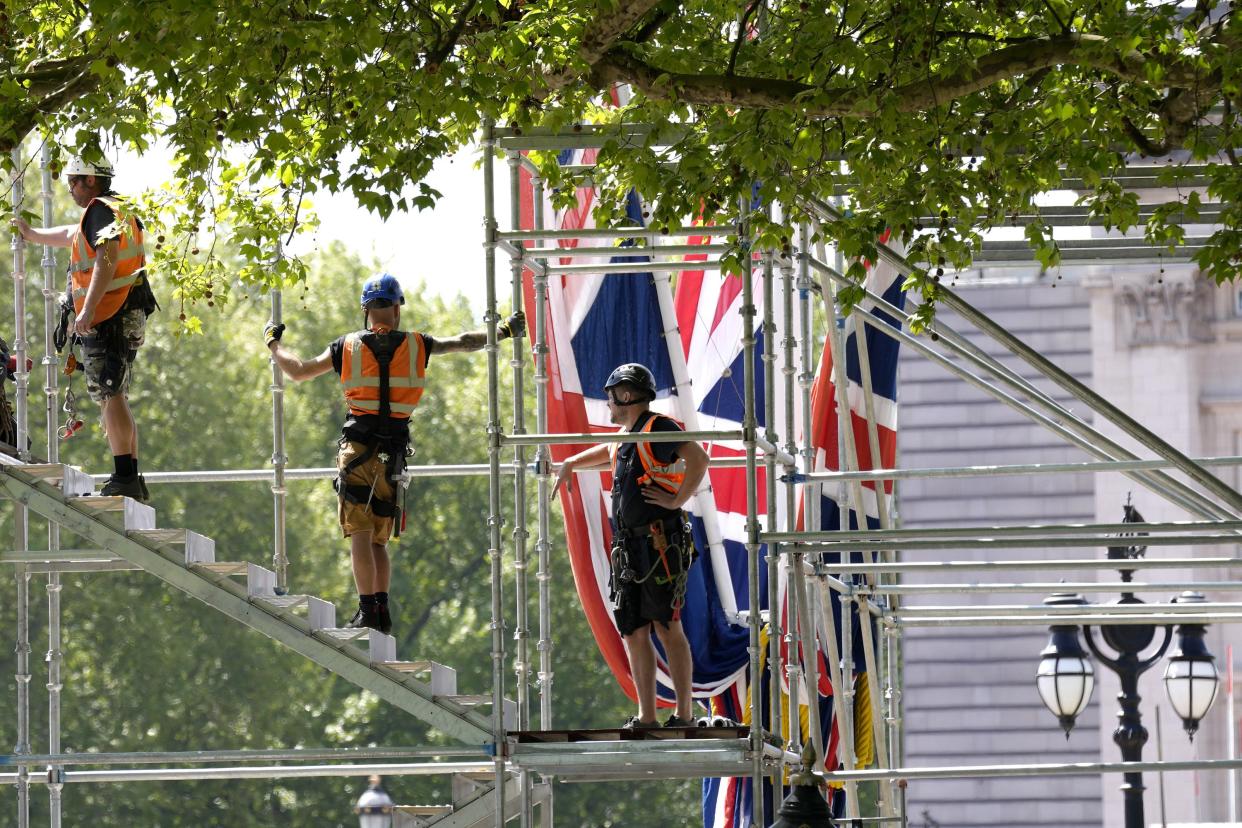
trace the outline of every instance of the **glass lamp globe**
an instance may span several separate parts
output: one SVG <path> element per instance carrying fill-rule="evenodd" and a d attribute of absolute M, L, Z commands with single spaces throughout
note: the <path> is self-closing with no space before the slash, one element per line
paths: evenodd
<path fill-rule="evenodd" d="M 1093 665 L 1078 639 L 1078 625 L 1053 625 L 1050 629 L 1050 640 L 1042 652 L 1036 679 L 1037 689 L 1044 704 L 1057 717 L 1068 736 L 1077 717 L 1089 703 L 1095 682 Z M 1050 597 L 1043 602 L 1049 606 L 1079 606 L 1087 604 L 1081 596 L 1063 594 Z"/>
<path fill-rule="evenodd" d="M 1205 637 L 1206 627 L 1201 624 L 1181 624 L 1177 630 L 1177 644 L 1169 656 L 1164 676 L 1165 687 L 1171 704 L 1178 716 L 1182 718 L 1185 729 L 1192 740 L 1202 718 L 1208 713 L 1216 697 L 1219 686 L 1219 677 L 1213 657 L 1206 648 Z M 1186 592 L 1174 599 L 1174 603 L 1202 603 L 1206 600 L 1200 593 Z"/>

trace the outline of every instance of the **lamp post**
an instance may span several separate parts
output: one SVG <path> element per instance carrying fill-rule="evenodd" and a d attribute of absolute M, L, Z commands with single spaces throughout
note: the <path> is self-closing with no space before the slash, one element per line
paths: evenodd
<path fill-rule="evenodd" d="M 1148 734 L 1140 718 L 1138 685 L 1139 677 L 1157 663 L 1168 649 L 1174 634 L 1172 625 L 1097 624 L 1081 626 L 1089 648 L 1096 658 L 1118 676 L 1120 683 L 1118 725 L 1113 735 L 1125 762 L 1140 762 Z M 1088 704 L 1094 683 L 1094 670 L 1078 639 L 1078 625 L 1057 624 L 1050 626 L 1050 641 L 1042 652 L 1036 684 L 1045 706 L 1058 718 L 1068 737 L 1076 718 Z M 1188 623 L 1177 626 L 1178 641 L 1166 667 L 1164 682 L 1170 701 L 1191 739 L 1214 700 L 1219 681 L 1213 657 L 1206 649 L 1204 624 Z M 1144 828 L 1142 773 L 1126 772 L 1123 783 L 1125 828 Z M 1132 560 L 1143 556 L 1147 546 L 1109 546 L 1109 559 Z M 1089 603 L 1079 595 L 1057 594 L 1044 600 L 1047 606 L 1084 606 Z M 1185 592 L 1172 600 L 1181 603 L 1203 603 L 1205 598 L 1197 592 Z M 1123 523 L 1142 523 L 1142 516 L 1127 501 Z M 1127 605 L 1145 603 L 1130 592 L 1123 592 L 1117 603 Z M 1143 658 L 1160 632 L 1163 637 L 1154 654 Z M 1131 582 L 1134 569 L 1119 568 L 1124 583 Z M 1096 642 L 1097 632 L 1104 646 Z"/>
<path fill-rule="evenodd" d="M 782 804 L 778 812 L 776 821 L 772 823 L 771 828 L 830 828 L 834 827 L 828 804 L 819 791 L 824 779 L 813 771 L 816 758 L 816 753 L 812 743 L 808 740 L 801 754 L 801 766 L 799 772 L 790 777 L 791 791 Z"/>
<path fill-rule="evenodd" d="M 393 800 L 381 786 L 381 777 L 374 775 L 369 778 L 369 787 L 359 798 L 353 812 L 359 815 L 360 828 L 390 828 L 392 824 L 394 804 Z"/>

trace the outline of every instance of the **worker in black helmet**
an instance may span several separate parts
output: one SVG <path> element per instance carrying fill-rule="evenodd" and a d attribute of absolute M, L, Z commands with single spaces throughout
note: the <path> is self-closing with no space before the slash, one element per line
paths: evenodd
<path fill-rule="evenodd" d="M 629 731 L 660 727 L 656 706 L 656 652 L 651 637 L 653 629 L 666 654 L 676 696 L 676 711 L 662 724 L 666 727 L 693 727 L 692 692 L 693 657 L 679 617 L 694 549 L 687 518 L 682 508 L 701 484 L 708 465 L 708 455 L 696 441 L 678 442 L 642 442 L 599 445 L 566 459 L 560 466 L 552 497 L 563 487 L 569 492 L 576 470 L 613 467 L 612 512 L 613 535 L 611 589 L 615 620 L 625 642 L 639 703 L 638 715 L 630 717 L 623 727 Z M 649 410 L 658 393 L 654 374 L 642 364 L 628 363 L 615 368 L 604 386 L 611 421 L 631 433 L 679 432 L 684 430 L 677 421 Z"/>

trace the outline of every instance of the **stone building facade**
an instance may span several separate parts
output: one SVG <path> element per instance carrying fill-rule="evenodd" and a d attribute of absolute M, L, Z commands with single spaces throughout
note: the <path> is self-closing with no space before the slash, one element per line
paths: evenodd
<path fill-rule="evenodd" d="M 1191 457 L 1242 455 L 1242 301 L 1236 288 L 1218 287 L 1203 279 L 1192 265 L 1066 267 L 1062 279 L 993 280 L 960 288 L 964 298 Z M 1120 758 L 1112 739 L 1118 684 L 1101 664 L 1093 700 L 1068 738 L 1040 702 L 1033 679 L 1047 635 L 1046 627 L 1002 626 L 991 628 L 913 628 L 907 631 L 904 658 L 906 766 L 1114 761 Z M 901 359 L 899 465 L 903 468 L 1086 461 L 1093 458 L 1016 411 L 907 349 Z M 1119 473 L 947 478 L 901 481 L 897 500 L 903 527 L 1119 521 L 1127 494 L 1149 521 L 1195 519 Z M 1120 775 L 1085 775 L 911 782 L 908 791 L 910 825 L 961 828 L 1048 826 L 1079 828 L 1122 826 Z M 1141 682 L 1144 722 L 1151 734 L 1144 758 L 1226 758 L 1228 725 L 1223 693 L 1191 745 L 1170 706 L 1161 683 L 1161 662 Z M 1227 774 L 1225 772 L 1146 774 L 1146 822 L 1160 825 L 1162 809 L 1168 823 L 1225 822 L 1228 814 Z M 1052 569 L 1005 574 L 999 580 L 1041 584 L 1032 591 L 919 597 L 916 603 L 1039 604 L 1060 580 L 1117 580 L 1116 573 L 1070 574 Z M 1143 458 L 1150 456 L 1071 397 L 950 313 L 941 317 L 988 352 Z M 1103 557 L 1104 549 L 908 553 L 909 560 Z M 1152 570 L 1138 577 L 1156 582 L 1228 580 L 1226 571 Z M 1208 640 L 1223 675 L 1227 644 L 1241 638 L 1238 627 L 1213 626 Z M 1152 547 L 1149 557 L 1235 556 L 1237 549 Z M 1215 473 L 1236 488 L 1240 482 L 1236 467 L 1216 467 Z M 991 573 L 969 572 L 954 581 L 996 582 Z M 1211 600 L 1237 601 L 1242 593 L 1205 591 Z M 1168 590 L 1139 596 L 1149 600 L 1168 600 Z M 1092 594 L 1092 602 L 1111 602 L 1116 595 Z M 1157 748 L 1156 707 L 1160 708 L 1160 736 Z"/>

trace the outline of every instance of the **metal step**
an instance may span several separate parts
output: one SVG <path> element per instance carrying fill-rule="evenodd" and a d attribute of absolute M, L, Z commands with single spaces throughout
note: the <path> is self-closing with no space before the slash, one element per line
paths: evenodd
<path fill-rule="evenodd" d="M 246 579 L 248 597 L 260 597 L 275 596 L 276 572 L 248 562 Z"/>
<path fill-rule="evenodd" d="M 221 575 L 232 576 L 243 576 L 247 574 L 247 569 L 249 565 L 247 562 L 214 561 L 205 563 L 197 563 L 190 566 L 194 569 L 210 572 Z"/>
<path fill-rule="evenodd" d="M 23 464 L 21 470 L 60 489 L 65 496 L 72 497 L 92 495 L 96 489 L 92 477 L 76 467 L 58 463 L 54 464 Z"/>
<path fill-rule="evenodd" d="M 396 639 L 390 635 L 368 628 L 333 627 L 318 631 L 334 639 L 342 641 L 361 641 L 367 643 L 369 650 L 369 659 L 372 664 L 381 664 L 395 661 Z"/>
<path fill-rule="evenodd" d="M 156 528 L 155 512 L 153 508 L 128 497 L 115 496 L 109 497 L 92 495 L 76 498 L 72 502 L 81 505 L 113 527 L 124 531 L 139 530 L 150 530 Z"/>
<path fill-rule="evenodd" d="M 151 529 L 132 532 L 131 536 L 164 546 L 172 547 L 182 554 L 187 566 L 198 564 L 213 564 L 215 560 L 215 547 L 213 539 L 186 529 Z"/>
<path fill-rule="evenodd" d="M 453 812 L 453 805 L 394 805 L 393 812 L 407 815 L 413 817 L 443 817 Z"/>
<path fill-rule="evenodd" d="M 433 695 L 439 697 L 450 697 L 457 693 L 456 681 L 457 675 L 455 669 L 429 660 L 397 661 L 381 662 L 380 666 L 403 673 L 418 674 L 429 674 L 425 680 L 430 685 Z"/>
<path fill-rule="evenodd" d="M 306 605 L 309 598 L 314 596 L 295 594 L 274 595 L 260 595 L 256 597 L 264 603 L 277 608 L 286 609 L 296 609 Z"/>
<path fill-rule="evenodd" d="M 446 698 L 465 707 L 492 705 L 493 697 L 489 694 L 463 694 L 461 695 L 450 695 Z M 517 728 L 517 703 L 506 697 L 503 701 L 503 722 L 506 730 L 511 730 Z"/>

